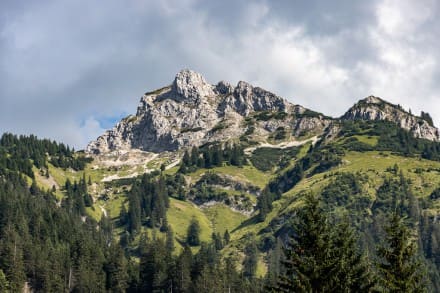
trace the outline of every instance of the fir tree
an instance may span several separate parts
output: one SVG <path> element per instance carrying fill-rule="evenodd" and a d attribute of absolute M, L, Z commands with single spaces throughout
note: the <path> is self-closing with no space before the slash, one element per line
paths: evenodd
<path fill-rule="evenodd" d="M 248 240 L 249 240 L 249 242 L 245 248 L 244 253 L 245 253 L 245 257 L 243 263 L 243 272 L 245 277 L 250 278 L 254 278 L 256 273 L 258 262 L 258 252 L 254 237 L 250 236 Z"/>
<path fill-rule="evenodd" d="M 187 244 L 191 246 L 196 246 L 200 245 L 200 226 L 198 221 L 193 217 L 188 228 L 187 235 Z"/>
<path fill-rule="evenodd" d="M 378 269 L 380 277 L 380 284 L 389 292 L 422 292 L 426 291 L 426 281 L 424 278 L 425 269 L 417 258 L 416 254 L 417 250 L 416 244 L 411 238 L 410 230 L 407 228 L 399 214 L 396 211 L 391 217 L 388 224 L 385 229 L 386 235 L 384 244 L 378 247 L 377 254 L 383 259 L 378 264 Z"/>
<path fill-rule="evenodd" d="M 276 289 L 285 292 L 293 291 L 298 292 L 367 292 L 374 285 L 374 281 L 370 274 L 368 265 L 363 261 L 363 257 L 356 251 L 356 239 L 348 224 L 343 222 L 337 225 L 331 224 L 320 204 L 319 200 L 315 196 L 308 194 L 305 199 L 305 206 L 298 212 L 297 221 L 294 226 L 295 235 L 291 240 L 290 246 L 285 251 L 286 259 L 283 263 L 286 271 L 285 275 L 281 277 Z"/>
<path fill-rule="evenodd" d="M 228 244 L 230 241 L 230 237 L 231 239 L 229 232 L 227 228 L 224 233 L 223 239 L 224 239 L 225 244 Z"/>
<path fill-rule="evenodd" d="M 8 293 L 10 289 L 10 286 L 8 280 L 7 280 L 5 275 L 3 271 L 3 270 L 0 269 L 0 292 Z"/>

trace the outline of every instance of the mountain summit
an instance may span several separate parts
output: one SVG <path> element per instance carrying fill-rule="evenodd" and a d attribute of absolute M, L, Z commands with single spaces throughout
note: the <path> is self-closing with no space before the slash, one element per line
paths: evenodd
<path fill-rule="evenodd" d="M 246 135 L 265 142 L 277 133 L 278 137 L 295 138 L 305 134 L 321 134 L 330 123 L 331 119 L 292 103 L 270 92 L 241 80 L 235 87 L 226 82 L 222 81 L 215 85 L 211 85 L 198 73 L 186 69 L 179 72 L 170 86 L 142 95 L 136 114 L 124 118 L 113 128 L 88 145 L 86 151 L 93 154 L 98 154 L 118 150 L 138 149 L 152 152 L 173 151 L 185 146 L 199 146 L 209 142 L 222 141 Z"/>
<path fill-rule="evenodd" d="M 107 131 L 87 146 L 86 151 L 90 154 L 100 154 L 118 150 L 136 149 L 152 152 L 175 151 L 182 147 L 197 146 L 218 141 L 225 141 L 233 139 L 250 139 L 254 142 L 275 144 L 283 142 L 300 140 L 324 134 L 327 129 L 331 135 L 338 131 L 337 123 L 346 120 L 385 120 L 390 121 L 409 131 L 416 137 L 436 141 L 440 140 L 439 131 L 433 125 L 428 113 L 426 117 L 418 117 L 407 112 L 398 105 L 394 105 L 376 97 L 371 96 L 359 101 L 339 119 L 335 119 L 294 104 L 277 95 L 243 81 L 234 86 L 222 80 L 215 85 L 209 84 L 201 74 L 185 68 L 177 74 L 171 85 L 142 95 L 136 114 L 124 118 L 112 129 Z"/>
<path fill-rule="evenodd" d="M 384 120 L 396 123 L 398 126 L 411 132 L 415 137 L 427 139 L 433 141 L 440 141 L 440 136 L 439 131 L 433 124 L 429 114 L 421 112 L 423 117 L 418 117 L 406 111 L 399 105 L 395 105 L 374 96 L 370 96 L 362 100 L 361 100 L 348 110 L 342 117 L 343 120 L 368 120 L 373 121 Z"/>

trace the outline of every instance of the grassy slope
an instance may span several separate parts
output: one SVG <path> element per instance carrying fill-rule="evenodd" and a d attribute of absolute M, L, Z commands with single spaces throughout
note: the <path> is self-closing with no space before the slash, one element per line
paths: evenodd
<path fill-rule="evenodd" d="M 197 181 L 203 174 L 209 171 L 214 173 L 227 175 L 232 176 L 235 180 L 240 182 L 249 183 L 258 187 L 263 188 L 267 185 L 272 175 L 271 173 L 263 172 L 250 165 L 244 165 L 243 167 L 229 166 L 225 166 L 208 169 L 203 168 L 196 171 L 190 174 L 191 180 L 193 182 Z"/>
<path fill-rule="evenodd" d="M 224 249 L 223 253 L 235 255 L 238 259 L 242 259 L 243 240 L 248 233 L 256 235 L 256 242 L 261 236 L 257 233 L 269 224 L 272 219 L 301 205 L 299 194 L 304 191 L 313 191 L 317 192 L 327 184 L 335 172 L 359 172 L 368 175 L 369 181 L 364 187 L 366 193 L 375 196 L 375 190 L 383 181 L 383 176 L 396 176 L 385 170 L 396 164 L 405 176 L 412 179 L 411 187 L 415 195 L 419 197 L 428 196 L 436 187 L 440 186 L 440 162 L 429 161 L 415 157 L 411 158 L 395 155 L 388 152 L 347 152 L 343 159 L 342 165 L 327 172 L 303 179 L 291 190 L 285 193 L 280 200 L 273 203 L 274 208 L 264 223 L 257 223 L 254 219 L 233 211 L 227 207 L 221 204 L 202 209 L 190 203 L 172 199 L 170 201 L 170 207 L 167 213 L 169 222 L 175 234 L 177 251 L 181 249 L 178 240 L 183 241 L 186 236 L 186 231 L 193 216 L 199 221 L 202 230 L 201 237 L 202 241 L 210 241 L 212 231 L 223 233 L 226 228 L 231 234 L 232 240 L 230 245 Z M 93 162 L 87 166 L 86 170 L 81 172 L 67 171 L 49 165 L 49 172 L 58 185 L 62 186 L 67 178 L 72 181 L 81 179 L 84 172 L 96 183 L 95 196 L 103 192 L 102 178 L 113 174 L 126 175 L 128 170 L 123 169 L 116 171 L 108 169 L 92 169 Z M 262 189 L 275 174 L 260 171 L 249 164 L 241 168 L 233 166 L 226 166 L 209 169 L 212 172 L 231 176 L 238 181 L 255 185 Z M 116 194 L 110 194 L 110 201 L 96 200 L 94 209 L 88 208 L 88 213 L 98 221 L 102 215 L 101 206 L 105 208 L 109 217 L 113 218 L 117 217 L 123 204 L 127 204 L 127 199 L 123 190 Z M 377 137 L 370 137 L 359 135 L 355 137 L 360 141 L 372 145 L 377 144 Z M 188 175 L 192 182 L 197 181 L 208 169 L 201 169 Z M 261 256 L 258 270 L 259 275 L 264 274 L 266 269 Z M 306 144 L 297 156 L 302 157 L 306 152 L 310 145 Z M 169 175 L 178 171 L 176 167 L 166 171 Z M 44 186 L 42 181 L 37 176 L 37 182 L 46 188 L 50 188 L 52 186 Z M 440 210 L 440 204 L 433 209 Z M 57 195 L 61 197 L 59 190 Z"/>
<path fill-rule="evenodd" d="M 212 224 L 202 210 L 193 204 L 189 202 L 179 201 L 180 200 L 170 199 L 170 207 L 167 212 L 168 221 L 172 228 L 174 232 L 176 238 L 182 241 L 185 241 L 186 235 L 187 230 L 191 221 L 193 217 L 199 222 L 201 229 L 201 236 L 200 234 L 201 241 L 209 242 L 211 238 L 212 231 Z"/>

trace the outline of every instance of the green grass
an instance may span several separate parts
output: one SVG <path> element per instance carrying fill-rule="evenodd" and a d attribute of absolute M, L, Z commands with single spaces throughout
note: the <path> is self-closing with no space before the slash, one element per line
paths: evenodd
<path fill-rule="evenodd" d="M 402 171 L 405 177 L 411 179 L 411 183 L 410 187 L 413 193 L 418 197 L 426 197 L 436 188 L 440 186 L 440 162 L 433 161 L 417 158 L 410 158 L 392 154 L 389 152 L 380 152 L 376 151 L 364 152 L 354 152 L 349 152 L 344 156 L 342 165 L 327 172 L 315 175 L 310 178 L 306 178 L 301 181 L 293 188 L 284 194 L 280 200 L 273 203 L 274 209 L 267 218 L 271 219 L 280 213 L 287 212 L 298 207 L 301 203 L 298 196 L 301 192 L 310 191 L 317 193 L 325 186 L 329 183 L 330 178 L 336 172 L 347 172 L 354 173 L 358 172 L 368 175 L 368 181 L 364 187 L 365 192 L 374 198 L 378 187 L 383 183 L 384 177 L 393 177 L 397 178 L 399 174 L 393 174 L 386 170 L 396 164 L 399 168 L 399 172 Z M 440 211 L 440 204 L 438 207 L 434 206 L 437 211 Z M 417 169 L 422 170 L 416 174 Z"/>
<path fill-rule="evenodd" d="M 223 204 L 218 204 L 204 209 L 203 211 L 211 222 L 213 226 L 214 232 L 219 232 L 222 236 L 226 229 L 230 232 L 239 226 L 243 221 L 247 219 L 246 216 L 238 212 L 233 211 L 228 207 Z"/>
<path fill-rule="evenodd" d="M 64 186 L 67 179 L 68 179 L 73 182 L 74 180 L 78 181 L 82 176 L 83 172 L 79 171 L 79 172 L 71 170 L 62 170 L 64 169 L 54 167 L 52 164 L 48 163 L 49 171 L 50 175 L 52 176 L 59 186 Z"/>
<path fill-rule="evenodd" d="M 113 219 L 119 217 L 120 211 L 122 207 L 128 200 L 126 196 L 122 194 L 116 194 L 111 196 L 113 197 L 104 204 L 101 204 L 105 209 L 109 218 Z"/>
<path fill-rule="evenodd" d="M 374 136 L 358 135 L 354 135 L 356 136 L 352 136 L 361 142 L 365 143 L 371 146 L 376 146 L 378 142 L 379 137 L 378 136 Z"/>
<path fill-rule="evenodd" d="M 263 172 L 250 165 L 245 165 L 241 167 L 226 165 L 228 166 L 217 167 L 210 169 L 201 168 L 192 173 L 188 174 L 191 178 L 192 183 L 196 182 L 205 173 L 209 171 L 210 172 L 232 176 L 236 181 L 241 182 L 247 183 L 261 188 L 265 187 L 271 178 L 271 174 Z"/>
<path fill-rule="evenodd" d="M 172 228 L 174 232 L 175 237 L 182 241 L 185 241 L 187 233 L 187 230 L 193 217 L 200 223 L 201 233 L 200 237 L 201 241 L 210 242 L 213 229 L 212 230 L 212 225 L 207 216 L 203 212 L 203 211 L 190 202 L 181 201 L 171 198 L 170 201 L 170 207 L 167 212 L 167 217 L 168 221 Z"/>
<path fill-rule="evenodd" d="M 102 216 L 102 212 L 98 205 L 94 205 L 94 207 L 86 207 L 86 213 L 96 221 L 100 221 L 100 220 Z"/>

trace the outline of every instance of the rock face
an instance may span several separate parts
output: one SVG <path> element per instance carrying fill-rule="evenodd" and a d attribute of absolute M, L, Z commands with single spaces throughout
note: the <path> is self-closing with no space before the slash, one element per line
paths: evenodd
<path fill-rule="evenodd" d="M 342 117 L 342 119 L 351 120 L 372 120 L 370 121 L 384 120 L 394 122 L 402 128 L 411 132 L 415 137 L 427 139 L 433 141 L 440 141 L 440 134 L 438 129 L 430 124 L 429 122 L 421 118 L 406 112 L 403 108 L 398 105 L 394 105 L 374 96 L 370 96 L 362 100 L 361 100 L 346 112 Z"/>
<path fill-rule="evenodd" d="M 199 74 L 190 70 L 183 70 L 176 75 L 172 85 L 143 95 L 136 113 L 123 119 L 112 129 L 107 131 L 87 146 L 86 151 L 91 154 L 98 154 L 107 153 L 112 151 L 136 149 L 153 152 L 173 151 L 183 147 L 203 145 L 208 142 L 225 141 L 238 138 L 246 133 L 247 136 L 272 140 L 293 139 L 310 133 L 319 134 L 329 125 L 331 119 L 297 105 L 291 104 L 286 100 L 276 95 L 258 87 L 254 87 L 248 83 L 240 81 L 235 88 L 223 80 L 216 85 L 211 85 Z"/>
<path fill-rule="evenodd" d="M 126 117 L 87 146 L 86 152 L 90 154 L 103 154 L 115 151 L 128 151 L 133 149 L 151 152 L 175 151 L 183 147 L 199 146 L 209 142 L 236 140 L 240 139 L 245 141 L 264 142 L 275 144 L 293 140 L 302 140 L 315 135 L 322 135 L 326 138 L 334 137 L 338 131 L 337 120 L 294 104 L 266 90 L 241 81 L 235 87 L 224 81 L 212 86 L 199 74 L 190 70 L 183 70 L 176 75 L 171 85 L 142 95 L 136 114 Z M 344 120 L 388 120 L 413 133 L 415 137 L 436 141 L 440 140 L 439 131 L 430 122 L 407 112 L 399 106 L 391 104 L 379 98 L 371 96 L 359 101 L 339 119 Z"/>

